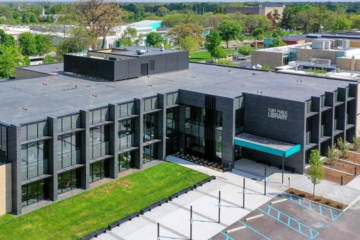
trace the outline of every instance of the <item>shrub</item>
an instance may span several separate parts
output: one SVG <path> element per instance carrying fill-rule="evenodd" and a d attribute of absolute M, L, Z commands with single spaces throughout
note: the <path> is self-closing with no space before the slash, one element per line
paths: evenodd
<path fill-rule="evenodd" d="M 327 205 L 329 205 L 333 202 L 329 201 L 326 201 L 325 204 Z"/>
<path fill-rule="evenodd" d="M 291 194 L 295 194 L 296 193 L 292 191 L 288 192 Z"/>
<path fill-rule="evenodd" d="M 222 60 L 218 60 L 218 62 L 214 64 L 229 66 L 235 66 L 235 65 L 232 61 Z"/>
<path fill-rule="evenodd" d="M 321 198 L 316 198 L 315 201 L 320 202 L 321 200 Z"/>
<path fill-rule="evenodd" d="M 338 209 L 343 209 L 343 205 L 340 204 L 336 206 Z"/>
<path fill-rule="evenodd" d="M 305 196 L 305 194 L 301 193 L 302 194 L 298 194 L 298 196 L 304 198 Z"/>

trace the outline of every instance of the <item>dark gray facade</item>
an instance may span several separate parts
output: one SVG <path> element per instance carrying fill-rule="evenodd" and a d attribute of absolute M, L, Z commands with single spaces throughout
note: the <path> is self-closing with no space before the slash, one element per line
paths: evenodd
<path fill-rule="evenodd" d="M 311 150 L 316 148 L 324 155 L 327 147 L 335 143 L 340 137 L 349 141 L 356 135 L 358 91 L 357 83 L 298 77 L 296 81 L 289 75 L 221 67 L 191 64 L 191 68 L 185 71 L 168 73 L 127 81 L 109 83 L 60 75 L 41 78 L 0 82 L 5 98 L 14 85 L 36 86 L 40 94 L 28 95 L 31 102 L 43 101 L 44 105 L 38 104 L 36 109 L 29 106 L 30 111 L 24 108 L 19 112 L 2 114 L 9 108 L 2 109 L 0 104 L 0 119 L 15 121 L 1 124 L 6 130 L 7 151 L 6 158 L 12 165 L 12 177 L 13 187 L 12 198 L 13 214 L 21 214 L 22 208 L 44 199 L 55 201 L 59 200 L 59 195 L 77 188 L 88 189 L 91 183 L 104 178 L 117 178 L 117 174 L 130 168 L 142 169 L 143 164 L 154 159 L 164 160 L 166 156 L 178 151 L 201 156 L 211 161 L 227 164 L 242 158 L 266 162 L 276 166 L 281 165 L 281 159 L 275 156 L 244 148 L 240 151 L 234 143 L 235 136 L 243 132 L 294 144 L 301 144 L 301 151 L 286 159 L 285 166 L 302 174 Z M 157 74 L 161 69 L 172 70 L 179 68 L 179 62 L 174 65 L 170 59 L 176 55 L 151 55 L 133 60 L 149 64 L 155 59 L 155 70 L 150 74 Z M 268 114 L 274 109 L 286 112 L 286 119 L 275 118 Z M 124 61 L 99 60 L 113 65 Z M 185 55 L 178 54 L 176 58 L 185 60 Z M 28 195 L 29 190 L 37 194 Z"/>

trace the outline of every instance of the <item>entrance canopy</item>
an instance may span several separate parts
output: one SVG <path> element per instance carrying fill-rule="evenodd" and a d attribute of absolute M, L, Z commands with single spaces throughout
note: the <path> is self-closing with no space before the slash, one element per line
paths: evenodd
<path fill-rule="evenodd" d="M 259 151 L 265 152 L 270 154 L 279 156 L 284 157 L 288 157 L 301 150 L 301 146 L 302 145 L 298 144 L 297 145 L 293 144 L 272 139 L 250 134 L 248 133 L 242 133 L 235 136 L 234 144 L 239 146 L 248 148 Z"/>

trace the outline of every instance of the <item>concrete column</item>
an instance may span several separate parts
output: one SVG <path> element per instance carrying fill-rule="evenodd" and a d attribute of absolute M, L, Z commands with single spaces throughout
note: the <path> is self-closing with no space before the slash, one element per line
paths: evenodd
<path fill-rule="evenodd" d="M 81 175 L 80 184 L 83 189 L 88 189 L 89 187 L 89 183 L 90 177 L 89 179 L 90 171 L 90 166 L 89 162 L 90 158 L 89 135 L 89 128 L 90 124 L 89 120 L 90 116 L 90 112 L 87 110 L 80 110 L 80 124 L 81 128 L 84 128 L 85 130 L 81 132 L 81 156 L 80 163 L 85 165 L 81 169 Z"/>
<path fill-rule="evenodd" d="M 18 215 L 22 214 L 22 198 L 21 200 L 22 193 L 21 180 L 22 182 L 21 169 L 21 125 L 11 125 L 8 130 L 8 142 L 9 148 L 8 157 L 11 162 L 12 170 L 12 210 L 13 214 Z"/>
<path fill-rule="evenodd" d="M 57 161 L 57 118 L 55 117 L 48 117 L 48 129 L 49 135 L 53 138 L 48 141 L 49 145 L 49 161 L 48 165 L 49 169 L 49 174 L 53 175 L 52 176 L 49 180 L 49 196 L 52 201 L 57 201 L 58 199 L 58 194 L 57 190 L 58 184 L 58 179 L 57 168 L 58 170 Z"/>
<path fill-rule="evenodd" d="M 334 107 L 335 101 L 335 94 L 332 92 L 326 92 L 326 106 L 332 108 L 329 110 L 327 110 L 328 114 L 326 120 L 326 134 L 327 136 L 331 136 L 331 147 L 334 143 L 334 125 L 335 111 Z"/>
<path fill-rule="evenodd" d="M 158 94 L 158 108 L 162 110 L 156 114 L 158 114 L 158 139 L 162 140 L 158 144 L 158 159 L 160 160 L 164 160 L 166 156 L 166 95 L 164 94 Z"/>
<path fill-rule="evenodd" d="M 317 112 L 319 113 L 315 116 L 313 117 L 315 118 L 313 124 L 312 134 L 312 138 L 314 141 L 314 143 L 317 143 L 317 150 L 320 151 L 321 143 L 320 144 L 321 134 L 321 101 L 320 97 L 312 97 L 312 110 L 313 112 Z"/>
<path fill-rule="evenodd" d="M 140 169 L 142 168 L 143 164 L 143 121 L 144 103 L 142 99 L 134 99 L 135 107 L 134 111 L 137 116 L 138 114 L 138 117 L 136 117 L 134 122 L 135 126 L 134 125 L 135 129 L 134 143 L 137 148 L 138 146 L 138 150 L 136 150 L 134 155 L 135 159 L 135 168 Z"/>
<path fill-rule="evenodd" d="M 109 161 L 110 177 L 116 179 L 118 174 L 117 162 L 118 144 L 118 124 L 119 110 L 119 106 L 116 104 L 109 104 L 109 111 L 110 109 L 109 116 L 109 120 L 114 122 L 110 125 L 110 145 L 109 147 L 110 155 L 113 155 L 113 157 L 109 159 Z"/>

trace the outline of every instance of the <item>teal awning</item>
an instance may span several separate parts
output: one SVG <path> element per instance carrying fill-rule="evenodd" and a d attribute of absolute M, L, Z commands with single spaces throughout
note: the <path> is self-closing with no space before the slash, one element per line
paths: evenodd
<path fill-rule="evenodd" d="M 273 155 L 280 156 L 288 157 L 301 150 L 301 145 L 299 144 L 293 144 L 280 141 L 272 139 L 259 136 L 246 133 L 242 133 L 234 137 L 235 138 L 234 143 L 239 146 L 248 148 L 259 151 L 268 153 Z"/>

